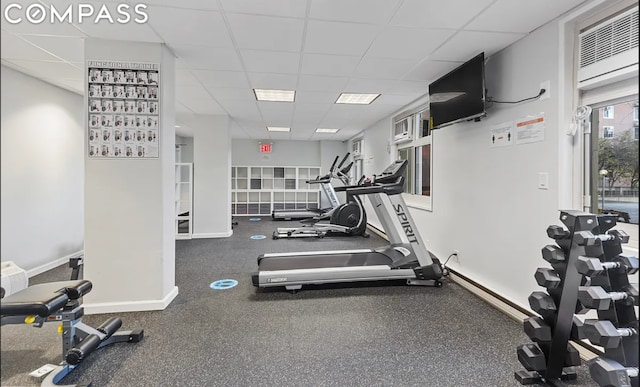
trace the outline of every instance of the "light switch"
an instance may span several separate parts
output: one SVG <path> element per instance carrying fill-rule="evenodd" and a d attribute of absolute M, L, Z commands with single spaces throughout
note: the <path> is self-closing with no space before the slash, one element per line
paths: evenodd
<path fill-rule="evenodd" d="M 538 183 L 538 188 L 541 189 L 545 189 L 545 190 L 549 188 L 549 177 L 547 172 L 540 172 L 538 175 L 539 180 Z"/>

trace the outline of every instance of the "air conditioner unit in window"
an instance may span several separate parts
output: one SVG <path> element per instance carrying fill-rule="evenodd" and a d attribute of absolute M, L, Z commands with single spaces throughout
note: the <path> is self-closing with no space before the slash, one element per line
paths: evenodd
<path fill-rule="evenodd" d="M 578 88 L 585 90 L 620 81 L 630 78 L 638 75 L 638 14 L 638 7 L 634 7 L 583 32 L 579 36 L 579 61 L 577 75 Z"/>
<path fill-rule="evenodd" d="M 351 153 L 353 157 L 357 159 L 358 158 L 361 156 L 362 156 L 362 144 L 363 140 L 361 139 L 353 141 L 352 146 L 352 151 Z"/>
<path fill-rule="evenodd" d="M 396 144 L 411 141 L 413 138 L 413 116 L 408 116 L 394 123 L 394 136 L 393 140 L 394 144 Z"/>

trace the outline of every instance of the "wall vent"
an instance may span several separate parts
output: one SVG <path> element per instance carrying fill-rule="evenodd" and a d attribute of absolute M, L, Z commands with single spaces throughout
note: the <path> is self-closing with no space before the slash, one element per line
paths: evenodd
<path fill-rule="evenodd" d="M 638 18 L 639 14 L 637 6 L 623 13 L 605 21 L 579 34 L 579 62 L 577 76 L 579 89 L 589 89 L 637 76 L 638 68 Z"/>

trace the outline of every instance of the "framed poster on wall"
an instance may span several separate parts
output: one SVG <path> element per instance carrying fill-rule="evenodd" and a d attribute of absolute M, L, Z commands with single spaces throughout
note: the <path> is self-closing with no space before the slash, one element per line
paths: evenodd
<path fill-rule="evenodd" d="M 159 158 L 159 153 L 159 86 L 160 65 L 152 63 L 120 62 L 112 61 L 92 61 L 87 62 L 88 79 L 86 92 L 88 97 L 88 157 L 93 158 Z"/>

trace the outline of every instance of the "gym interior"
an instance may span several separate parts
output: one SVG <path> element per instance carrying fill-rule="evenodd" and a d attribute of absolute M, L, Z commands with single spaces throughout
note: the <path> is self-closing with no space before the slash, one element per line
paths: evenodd
<path fill-rule="evenodd" d="M 202 386 L 517 386 L 521 385 L 638 386 L 638 2 L 629 0 L 507 1 L 322 0 L 135 2 L 86 3 L 3 1 L 1 71 L 1 241 L 2 272 L 1 385 Z"/>

